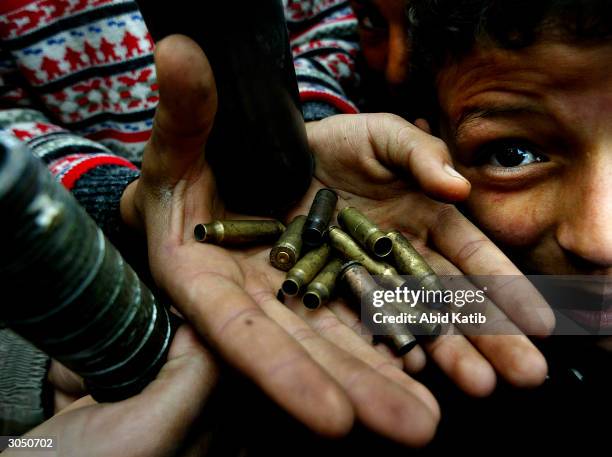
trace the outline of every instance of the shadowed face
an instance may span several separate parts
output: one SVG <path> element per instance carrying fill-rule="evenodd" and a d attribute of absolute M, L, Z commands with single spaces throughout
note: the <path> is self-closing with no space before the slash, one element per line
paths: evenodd
<path fill-rule="evenodd" d="M 471 181 L 473 189 L 467 205 L 470 217 L 515 260 L 525 272 L 545 274 L 583 274 L 612 276 L 612 44 L 582 46 L 543 41 L 519 51 L 480 46 L 468 57 L 443 69 L 438 75 L 437 86 L 442 115 L 442 137 L 449 144 L 458 170 Z M 612 312 L 603 312 L 600 318 L 601 325 L 612 324 Z"/>
<path fill-rule="evenodd" d="M 405 82 L 407 75 L 409 53 L 407 29 L 407 23 L 405 13 L 406 0 L 351 0 L 351 5 L 359 21 L 359 32 L 363 56 L 369 69 L 382 76 L 392 91 Z"/>

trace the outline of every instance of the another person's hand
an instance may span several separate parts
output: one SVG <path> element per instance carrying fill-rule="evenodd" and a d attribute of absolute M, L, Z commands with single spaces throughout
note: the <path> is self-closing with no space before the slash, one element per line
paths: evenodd
<path fill-rule="evenodd" d="M 58 445 L 56 456 L 73 456 L 104 457 L 118 455 L 125 457 L 147 456 L 152 457 L 168 457 L 186 449 L 185 440 L 192 424 L 198 419 L 216 381 L 217 372 L 211 356 L 198 340 L 197 336 L 188 325 L 184 325 L 178 330 L 170 348 L 168 359 L 155 379 L 139 394 L 126 400 L 115 403 L 97 403 L 89 395 L 81 398 L 63 409 L 57 414 L 29 432 L 24 437 L 55 437 Z M 23 455 L 22 451 L 7 451 L 6 455 Z M 67 383 L 56 379 L 61 386 Z"/>
<path fill-rule="evenodd" d="M 270 397 L 308 427 L 326 436 L 342 436 L 350 430 L 355 418 L 376 432 L 408 445 L 422 445 L 433 437 L 439 418 L 438 405 L 429 391 L 402 371 L 401 361 L 384 355 L 338 319 L 326 308 L 310 314 L 306 321 L 275 298 L 284 274 L 270 267 L 268 260 L 270 246 L 246 250 L 231 250 L 196 242 L 192 233 L 196 224 L 218 219 L 245 218 L 226 211 L 216 195 L 214 178 L 204 156 L 205 145 L 216 111 L 216 90 L 211 70 L 203 53 L 190 39 L 173 35 L 158 43 L 155 54 L 160 95 L 152 136 L 145 150 L 141 177 L 127 188 L 122 201 L 122 214 L 127 224 L 144 229 L 147 237 L 151 271 L 157 284 L 169 297 L 183 315 L 225 360 L 250 378 Z"/>
<path fill-rule="evenodd" d="M 439 275 L 488 275 L 496 279 L 495 287 L 488 290 L 487 295 L 495 304 L 492 318 L 500 321 L 509 319 L 505 334 L 472 336 L 446 335 L 425 346 L 426 350 L 443 371 L 468 393 L 481 396 L 492 392 L 496 382 L 496 373 L 515 386 L 534 386 L 543 382 L 547 372 L 546 360 L 522 332 L 531 335 L 547 335 L 554 325 L 554 315 L 540 294 L 526 281 L 516 281 L 523 275 L 496 246 L 452 204 L 440 202 L 461 201 L 468 197 L 471 184 L 454 170 L 448 150 L 443 142 L 397 116 L 386 114 L 336 115 L 308 125 L 309 141 L 317 162 L 315 172 L 318 187 L 331 187 L 339 192 L 339 208 L 349 205 L 360 209 L 383 227 L 397 229 L 406 235 Z M 317 189 L 316 182 L 304 201 L 309 202 Z M 418 353 L 414 350 L 407 356 L 407 362 Z"/>
<path fill-rule="evenodd" d="M 52 358 L 47 378 L 53 392 L 53 400 L 54 414 L 59 412 L 82 397 L 88 395 L 82 378 Z"/>

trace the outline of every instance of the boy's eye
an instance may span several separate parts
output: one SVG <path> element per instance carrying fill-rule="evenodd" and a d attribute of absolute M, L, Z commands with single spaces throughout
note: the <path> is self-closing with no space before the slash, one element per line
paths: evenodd
<path fill-rule="evenodd" d="M 506 143 L 498 143 L 485 146 L 481 152 L 481 155 L 483 163 L 497 167 L 512 168 L 524 166 L 534 163 L 546 162 L 548 159 L 542 154 L 537 151 L 536 148 L 526 145 Z"/>
<path fill-rule="evenodd" d="M 375 5 L 367 1 L 362 2 L 356 2 L 354 9 L 361 26 L 365 29 L 372 30 L 386 29 L 388 25 L 386 20 Z"/>

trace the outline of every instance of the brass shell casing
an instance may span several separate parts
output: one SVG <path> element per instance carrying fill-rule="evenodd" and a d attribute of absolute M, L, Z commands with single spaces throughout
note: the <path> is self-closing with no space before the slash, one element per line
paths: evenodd
<path fill-rule="evenodd" d="M 384 257 L 391 253 L 392 247 L 392 240 L 362 213 L 353 207 L 345 207 L 339 213 L 337 217 L 338 221 L 345 231 L 370 252 L 380 258 Z"/>
<path fill-rule="evenodd" d="M 309 252 L 296 263 L 294 267 L 290 269 L 286 276 L 286 278 L 282 285 L 282 290 L 286 295 L 293 296 L 297 295 L 304 286 L 312 281 L 313 279 L 326 264 L 330 254 L 331 247 L 326 243 Z"/>
<path fill-rule="evenodd" d="M 302 300 L 305 306 L 310 309 L 316 309 L 328 302 L 335 288 L 338 276 L 343 266 L 343 261 L 337 258 L 335 258 L 330 261 L 312 281 L 308 285 Z"/>
<path fill-rule="evenodd" d="M 287 271 L 291 269 L 299 259 L 302 249 L 302 232 L 307 216 L 301 215 L 294 218 L 272 249 L 270 253 L 270 263 L 276 268 L 283 271 Z"/>
<path fill-rule="evenodd" d="M 393 247 L 392 252 L 395 264 L 402 274 L 414 276 L 420 285 L 427 290 L 444 290 L 444 289 L 439 279 L 433 270 L 426 261 L 406 238 L 398 231 L 390 231 L 387 236 L 392 240 Z"/>
<path fill-rule="evenodd" d="M 374 279 L 362 265 L 354 261 L 344 265 L 339 277 L 341 282 L 348 288 L 354 300 L 360 303 L 362 307 L 362 312 L 368 313 L 369 319 L 373 318 L 374 313 L 382 313 L 386 315 L 399 315 L 399 311 L 393 307 L 385 307 L 379 308 L 375 307 L 372 298 L 372 292 L 381 288 Z M 385 332 L 384 338 L 392 343 L 396 351 L 399 355 L 403 355 L 407 353 L 416 346 L 417 342 L 415 336 L 411 333 L 406 324 L 387 322 L 379 325 L 384 326 Z"/>
<path fill-rule="evenodd" d="M 405 282 L 394 267 L 386 263 L 374 260 L 356 243 L 351 236 L 336 226 L 330 226 L 328 233 L 329 241 L 332 247 L 348 260 L 353 260 L 360 263 L 363 266 L 373 275 L 379 275 L 381 281 L 385 286 L 390 288 L 403 287 Z"/>
<path fill-rule="evenodd" d="M 194 232 L 195 239 L 200 242 L 213 244 L 221 246 L 238 246 L 252 244 L 264 244 L 273 242 L 281 236 L 285 230 L 285 226 L 279 221 L 275 220 L 221 220 L 211 222 L 207 224 L 199 224 L 195 227 Z"/>

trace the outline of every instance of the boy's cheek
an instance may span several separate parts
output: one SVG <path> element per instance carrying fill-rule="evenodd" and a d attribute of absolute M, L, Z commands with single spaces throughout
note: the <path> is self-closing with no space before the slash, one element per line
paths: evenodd
<path fill-rule="evenodd" d="M 551 226 L 553 219 L 548 196 L 537 191 L 527 192 L 501 192 L 474 188 L 467 202 L 470 219 L 482 230 L 497 243 L 513 247 L 532 245 L 538 242 Z"/>

